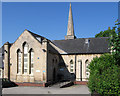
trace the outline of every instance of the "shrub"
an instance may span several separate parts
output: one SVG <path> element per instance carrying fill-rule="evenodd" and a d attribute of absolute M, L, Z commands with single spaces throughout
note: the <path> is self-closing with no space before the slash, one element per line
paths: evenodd
<path fill-rule="evenodd" d="M 92 60 L 89 67 L 90 71 L 90 75 L 88 85 L 89 88 L 92 93 L 95 92 L 99 93 L 100 95 L 117 94 L 115 95 L 120 94 L 120 67 L 117 63 L 116 65 L 116 61 L 113 55 L 109 54 L 105 54 L 99 57 L 99 58 L 97 57 Z"/>

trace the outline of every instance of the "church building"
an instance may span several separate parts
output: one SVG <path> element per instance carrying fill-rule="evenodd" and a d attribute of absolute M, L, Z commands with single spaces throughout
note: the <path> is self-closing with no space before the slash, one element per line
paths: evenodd
<path fill-rule="evenodd" d="M 1 55 L 0 60 L 2 60 L 1 69 L 2 76 L 1 77 L 10 79 L 11 81 L 19 83 L 23 83 L 27 82 L 32 83 L 38 83 L 51 84 L 58 81 L 63 80 L 71 80 L 78 83 L 80 82 L 84 82 L 88 81 L 89 75 L 90 75 L 88 67 L 92 59 L 97 56 L 98 57 L 105 53 L 109 53 L 110 52 L 108 44 L 109 44 L 108 37 L 92 38 L 77 38 L 77 36 L 75 36 L 74 29 L 72 13 L 71 5 L 70 3 L 68 22 L 67 35 L 66 35 L 64 40 L 50 40 L 44 37 L 29 31 L 30 30 L 25 30 L 18 38 L 14 43 L 12 43 L 6 42 L 2 48 L 0 49 Z"/>

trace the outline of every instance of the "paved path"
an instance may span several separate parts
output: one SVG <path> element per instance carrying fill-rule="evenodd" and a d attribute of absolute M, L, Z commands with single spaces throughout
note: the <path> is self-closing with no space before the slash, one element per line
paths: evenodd
<path fill-rule="evenodd" d="M 7 88 L 3 88 L 2 93 L 3 94 L 90 94 L 88 87 L 84 85 L 73 85 L 73 86 L 65 88 L 61 88 L 51 87 L 15 87 Z"/>

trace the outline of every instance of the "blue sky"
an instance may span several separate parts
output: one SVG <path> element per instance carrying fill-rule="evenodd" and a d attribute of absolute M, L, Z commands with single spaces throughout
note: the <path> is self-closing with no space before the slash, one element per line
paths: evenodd
<path fill-rule="evenodd" d="M 26 29 L 30 30 L 32 32 L 36 33 L 45 37 L 51 40 L 59 40 L 64 39 L 64 37 L 67 33 L 68 14 L 69 12 L 69 4 L 68 2 L 54 3 L 53 2 L 47 3 L 39 2 L 33 3 L 28 2 L 20 3 L 5 3 L 5 1 L 2 5 L 2 42 L 3 44 L 8 41 L 11 43 L 12 43 L 19 37 L 22 32 Z M 101 31 L 107 30 L 109 26 L 110 27 L 113 27 L 115 24 L 116 19 L 117 21 L 118 15 L 118 3 L 116 2 L 91 2 L 72 2 L 72 8 L 74 24 L 74 31 L 77 38 L 82 38 L 93 37 L 98 33 Z"/>

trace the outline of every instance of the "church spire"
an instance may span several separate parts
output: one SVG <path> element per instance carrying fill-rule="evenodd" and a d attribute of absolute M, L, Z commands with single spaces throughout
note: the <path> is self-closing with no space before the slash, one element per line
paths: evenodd
<path fill-rule="evenodd" d="M 71 4 L 70 2 L 69 15 L 68 19 L 68 23 L 67 36 L 66 34 L 65 39 L 75 39 L 76 38 L 74 32 L 73 20 L 72 13 Z"/>

